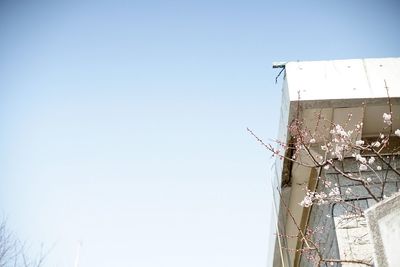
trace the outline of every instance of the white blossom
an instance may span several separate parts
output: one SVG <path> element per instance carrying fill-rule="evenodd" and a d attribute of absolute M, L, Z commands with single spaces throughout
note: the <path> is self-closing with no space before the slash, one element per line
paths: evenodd
<path fill-rule="evenodd" d="M 382 167 L 381 166 L 377 166 L 377 170 L 382 170 Z"/>
<path fill-rule="evenodd" d="M 362 164 L 366 164 L 367 162 L 366 158 L 361 156 L 360 154 L 356 154 L 355 156 L 356 160 L 361 162 Z"/>
<path fill-rule="evenodd" d="M 312 199 L 312 195 L 308 193 L 310 193 L 311 192 L 307 192 L 306 196 L 304 198 L 299 204 L 304 207 L 310 207 L 313 203 Z"/>
<path fill-rule="evenodd" d="M 362 140 L 358 140 L 355 142 L 357 146 L 361 146 L 364 145 L 364 141 Z"/>
<path fill-rule="evenodd" d="M 366 179 L 367 182 L 371 182 L 373 180 L 369 177 L 367 178 Z"/>
<path fill-rule="evenodd" d="M 400 129 L 398 129 L 395 131 L 395 135 L 399 137 L 400 137 Z"/>
<path fill-rule="evenodd" d="M 372 146 L 377 147 L 379 147 L 381 145 L 379 141 L 375 141 L 377 142 L 372 143 Z"/>
<path fill-rule="evenodd" d="M 389 125 L 393 124 L 392 123 L 391 118 L 391 114 L 384 113 L 383 116 L 384 123 L 388 124 Z"/>
<path fill-rule="evenodd" d="M 314 138 L 310 139 L 309 143 L 310 142 L 311 143 L 315 143 L 316 141 Z"/>
<path fill-rule="evenodd" d="M 375 158 L 374 157 L 370 157 L 368 161 L 368 165 L 369 163 L 370 165 L 374 163 L 375 162 Z"/>
<path fill-rule="evenodd" d="M 336 186 L 332 188 L 328 195 L 324 192 L 315 192 L 308 190 L 304 198 L 299 204 L 300 205 L 304 207 L 309 207 L 314 204 L 320 205 L 328 203 L 330 201 L 339 201 L 341 200 L 340 196 L 340 192 L 339 188 Z"/>
<path fill-rule="evenodd" d="M 359 169 L 361 171 L 366 171 L 368 169 L 366 165 L 364 164 L 360 164 Z"/>
<path fill-rule="evenodd" d="M 330 131 L 331 134 L 335 134 L 342 138 L 346 138 L 350 136 L 353 132 L 354 131 L 350 131 L 346 132 L 342 126 L 338 124 Z"/>
<path fill-rule="evenodd" d="M 343 147 L 338 145 L 335 148 L 334 154 L 338 159 L 339 161 L 343 160 L 343 156 L 342 151 L 343 153 Z"/>
<path fill-rule="evenodd" d="M 331 192 L 329 192 L 329 196 L 332 196 L 330 197 L 340 195 L 340 192 L 338 187 L 333 187 L 331 190 Z"/>
<path fill-rule="evenodd" d="M 335 186 L 334 189 L 333 187 L 329 193 L 329 200 L 334 202 L 338 202 L 342 200 L 340 194 L 340 192 L 339 187 Z"/>

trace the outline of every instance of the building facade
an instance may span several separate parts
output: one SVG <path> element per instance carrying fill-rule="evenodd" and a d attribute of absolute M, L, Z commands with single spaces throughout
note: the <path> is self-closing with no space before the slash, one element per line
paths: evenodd
<path fill-rule="evenodd" d="M 272 179 L 274 206 L 273 240 L 274 246 L 272 266 L 366 266 L 373 264 L 373 248 L 367 225 L 363 215 L 364 210 L 400 189 L 400 161 L 398 155 L 400 144 L 400 133 L 395 130 L 400 128 L 400 58 L 369 59 L 293 62 L 276 65 L 283 68 L 282 102 L 280 116 L 279 134 L 276 151 L 275 173 Z"/>

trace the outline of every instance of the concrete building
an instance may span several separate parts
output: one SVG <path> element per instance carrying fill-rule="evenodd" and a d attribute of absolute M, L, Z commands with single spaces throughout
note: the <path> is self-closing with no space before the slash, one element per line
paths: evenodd
<path fill-rule="evenodd" d="M 391 132 L 390 149 L 398 146 L 400 142 L 393 133 L 394 129 L 400 129 L 400 58 L 379 58 L 375 59 L 366 59 L 296 62 L 287 62 L 274 65 L 283 69 L 282 100 L 278 140 L 287 143 L 295 142 L 288 127 L 295 118 L 300 119 L 313 140 L 308 148 L 316 156 L 325 154 L 321 147 L 332 138 L 331 128 L 335 125 L 342 125 L 345 131 L 360 127 L 354 141 L 363 140 L 367 143 L 371 143 L 380 138 L 381 134 L 387 135 Z M 330 259 L 363 260 L 372 263 L 373 249 L 364 217 L 352 218 L 345 217 L 349 210 L 341 203 L 345 202 L 350 206 L 363 210 L 377 203 L 359 183 L 346 179 L 336 169 L 307 166 L 291 161 L 293 149 L 286 149 L 285 154 L 286 158 L 281 159 L 277 157 L 275 165 L 275 172 L 272 180 L 275 214 L 272 232 L 278 234 L 271 237 L 271 243 L 275 244 L 274 251 L 270 253 L 272 266 L 314 266 L 315 262 L 304 251 L 305 244 L 299 230 L 311 229 L 316 231 L 315 240 L 323 257 Z M 398 191 L 400 187 L 400 177 L 378 159 L 371 167 L 363 171 L 363 178 L 371 175 L 370 184 L 378 184 L 383 181 L 378 177 L 384 177 L 385 185 L 381 192 L 376 193 L 380 198 Z M 318 205 L 304 206 L 299 205 L 306 195 L 307 189 L 313 192 L 323 191 L 325 182 L 333 182 L 341 192 L 354 191 L 345 200 Z M 349 174 L 360 175 L 360 165 L 353 155 L 344 152 L 339 168 Z M 333 262 L 320 266 L 366 266 L 362 264 Z M 383 119 L 383 113 L 393 114 L 390 129 Z M 389 164 L 400 168 L 399 157 L 392 157 Z M 335 165 L 338 159 L 335 155 L 328 155 Z M 388 107 L 388 98 L 392 107 Z"/>

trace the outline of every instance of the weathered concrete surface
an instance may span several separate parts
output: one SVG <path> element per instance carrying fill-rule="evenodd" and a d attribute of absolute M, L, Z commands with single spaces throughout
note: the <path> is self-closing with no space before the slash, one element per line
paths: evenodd
<path fill-rule="evenodd" d="M 367 262 L 372 262 L 372 253 L 373 249 L 365 219 L 365 218 L 358 216 L 349 216 L 343 215 L 334 218 L 336 230 L 337 240 L 340 253 L 340 259 L 359 259 L 363 260 Z M 365 267 L 365 264 L 346 263 L 342 263 L 341 267 Z"/>
<path fill-rule="evenodd" d="M 397 193 L 392 196 L 366 210 L 365 213 L 368 225 L 371 233 L 374 249 L 374 256 L 376 267 L 396 267 L 400 266 L 399 240 L 400 240 L 400 193 Z"/>
<path fill-rule="evenodd" d="M 322 232 L 315 236 L 316 243 L 320 246 L 322 255 L 326 258 L 356 260 L 361 260 L 372 263 L 373 245 L 365 219 L 360 216 L 350 216 L 353 212 L 353 207 L 357 207 L 361 210 L 365 210 L 372 206 L 376 203 L 364 188 L 360 184 L 343 177 L 333 169 L 331 168 L 322 172 L 321 176 L 327 181 L 338 184 L 341 192 L 351 189 L 352 193 L 348 195 L 344 194 L 346 203 L 329 203 L 322 205 L 313 205 L 309 218 L 308 227 L 312 229 L 322 229 Z M 379 182 L 385 180 L 386 183 L 383 194 L 390 197 L 393 193 L 400 191 L 400 183 L 398 175 L 388 169 L 381 161 L 376 159 L 374 167 L 376 169 L 362 172 L 364 177 L 371 177 L 371 184 L 376 184 L 370 188 L 376 195 L 380 197 L 382 188 Z M 339 167 L 347 173 L 351 173 L 355 176 L 359 174 L 358 163 L 352 158 L 346 158 Z M 336 263 L 331 266 L 354 267 L 364 267 L 364 264 L 342 263 Z M 304 254 L 299 265 L 302 267 L 308 267 L 313 265 Z M 316 191 L 327 193 L 324 183 L 319 182 Z M 397 157 L 390 162 L 395 166 L 400 166 L 400 158 Z M 375 166 L 382 166 L 381 170 L 377 170 Z M 396 267 L 400 267 L 399 263 Z"/>

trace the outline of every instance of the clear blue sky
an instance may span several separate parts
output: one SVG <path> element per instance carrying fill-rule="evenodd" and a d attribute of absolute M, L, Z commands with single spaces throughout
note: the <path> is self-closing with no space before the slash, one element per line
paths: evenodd
<path fill-rule="evenodd" d="M 269 181 L 272 163 L 269 154 L 252 139 L 245 129 L 249 126 L 265 139 L 276 138 L 280 104 L 280 85 L 273 84 L 277 71 L 271 68 L 272 61 L 338 59 L 400 56 L 400 4 L 396 1 L 343 0 L 332 1 L 109 1 L 2 1 L 0 5 L 0 208 L 13 231 L 36 252 L 42 242 L 46 249 L 55 245 L 48 258 L 48 266 L 73 267 L 78 240 L 83 242 L 80 267 L 138 266 L 145 267 L 165 266 L 169 267 L 265 267 L 267 263 L 270 218 L 272 214 Z"/>

